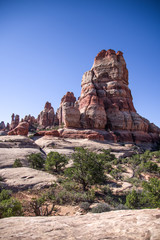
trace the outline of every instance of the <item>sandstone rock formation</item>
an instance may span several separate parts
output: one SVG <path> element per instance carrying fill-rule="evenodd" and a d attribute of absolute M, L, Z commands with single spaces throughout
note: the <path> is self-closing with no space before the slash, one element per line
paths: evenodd
<path fill-rule="evenodd" d="M 19 122 L 19 115 L 15 115 L 14 112 L 11 117 L 11 119 L 10 130 L 11 130 L 18 126 Z"/>
<path fill-rule="evenodd" d="M 145 209 L 143 210 L 125 210 L 113 211 L 104 213 L 96 214 L 89 214 L 82 216 L 70 216 L 34 217 L 13 217 L 1 219 L 1 232 L 0 239 L 10 240 L 13 239 L 24 239 L 29 240 L 33 239 L 50 240 L 55 239 L 60 240 L 64 239 L 69 240 L 73 239 L 86 240 L 96 240 L 100 239 L 115 240 L 160 240 L 160 210 L 154 209 Z"/>
<path fill-rule="evenodd" d="M 73 93 L 68 93 L 63 97 L 59 111 L 59 115 L 60 123 L 64 122 L 66 127 L 79 127 L 79 111 L 80 113 L 80 126 L 85 129 L 105 129 L 108 134 L 104 134 L 105 139 L 113 141 L 141 143 L 153 143 L 159 140 L 160 129 L 146 119 L 140 116 L 136 111 L 133 105 L 131 92 L 128 86 L 128 72 L 125 61 L 123 57 L 123 53 L 119 51 L 117 53 L 113 50 L 102 50 L 96 57 L 92 69 L 83 75 L 81 86 L 82 86 L 81 96 L 76 104 L 77 107 L 75 109 L 75 100 Z M 69 100 L 65 100 L 69 94 Z M 73 124 L 73 119 L 75 119 L 75 124 Z M 72 102 L 70 99 L 72 95 Z M 68 104 L 69 101 L 72 104 Z M 72 114 L 69 112 L 75 112 Z"/>
<path fill-rule="evenodd" d="M 4 121 L 1 121 L 0 124 L 0 130 L 5 129 L 5 125 Z"/>
<path fill-rule="evenodd" d="M 44 109 L 38 116 L 37 121 L 40 127 L 45 128 L 49 126 L 53 126 L 54 124 L 54 118 L 55 116 L 53 106 L 52 108 L 51 103 L 47 102 L 46 103 Z"/>
<path fill-rule="evenodd" d="M 29 115 L 26 115 L 22 120 L 21 118 L 21 122 L 27 122 L 29 125 L 29 131 L 31 131 L 36 130 L 37 120 L 33 115 L 32 117 L 29 113 Z"/>
<path fill-rule="evenodd" d="M 19 123 L 17 127 L 16 127 L 10 131 L 9 130 L 8 135 L 18 135 L 27 136 L 28 135 L 29 125 L 27 122 L 23 122 Z"/>
<path fill-rule="evenodd" d="M 39 131 L 34 134 L 34 136 L 48 136 L 59 137 L 60 135 L 58 131 L 56 130 L 51 130 L 49 131 Z"/>
<path fill-rule="evenodd" d="M 61 100 L 61 103 L 59 108 L 57 112 L 57 114 L 59 121 L 59 125 L 63 125 L 63 123 L 65 127 L 69 127 L 78 128 L 80 127 L 80 113 L 78 107 L 75 102 L 76 102 L 76 99 L 73 93 L 71 92 L 67 92 L 66 95 L 65 94 Z"/>
<path fill-rule="evenodd" d="M 92 129 L 87 130 L 83 129 L 84 130 L 68 129 L 61 129 L 60 131 L 59 129 L 60 137 L 66 138 L 79 139 L 84 139 L 95 140 L 102 141 L 104 140 L 104 136 L 100 133 L 98 131 L 90 130 Z"/>

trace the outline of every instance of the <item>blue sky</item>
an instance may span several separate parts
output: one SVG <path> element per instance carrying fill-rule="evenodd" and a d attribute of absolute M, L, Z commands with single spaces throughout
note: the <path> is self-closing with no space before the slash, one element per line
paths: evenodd
<path fill-rule="evenodd" d="M 80 96 L 82 75 L 91 68 L 95 57 L 100 50 L 105 49 L 111 49 L 123 51 L 129 73 L 129 86 L 132 92 L 134 105 L 138 113 L 160 127 L 160 78 L 160 1 L 150 0 L 105 0 L 107 1 L 99 0 L 64 1 L 44 0 L 0 0 L 0 101 L 1 105 L 0 110 L 0 121 L 10 122 L 12 112 L 20 115 L 20 118 L 29 113 L 36 117 L 43 108 L 46 101 L 50 101 L 56 111 L 64 94 L 68 91 L 73 91 L 76 97 Z"/>

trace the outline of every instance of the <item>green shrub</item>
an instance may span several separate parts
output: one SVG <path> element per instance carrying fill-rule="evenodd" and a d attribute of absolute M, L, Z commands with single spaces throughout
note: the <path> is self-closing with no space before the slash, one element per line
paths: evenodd
<path fill-rule="evenodd" d="M 123 179 L 122 178 L 121 174 L 122 172 L 122 171 L 116 168 L 114 169 L 110 172 L 110 174 L 111 176 L 117 180 Z"/>
<path fill-rule="evenodd" d="M 46 170 L 54 172 L 54 171 L 59 172 L 60 172 L 63 167 L 65 167 L 65 166 L 68 162 L 68 160 L 66 156 L 58 153 L 59 152 L 51 152 L 49 153 L 48 154 L 46 159 L 45 168 Z"/>
<path fill-rule="evenodd" d="M 140 193 L 138 193 L 134 190 L 126 196 L 126 205 L 127 207 L 132 209 L 141 208 L 159 208 L 160 206 L 160 180 L 157 178 L 152 178 L 148 181 L 150 182 L 143 182 L 142 187 L 143 187 L 143 191 Z"/>
<path fill-rule="evenodd" d="M 153 208 L 160 208 L 160 180 L 157 178 L 151 178 L 149 182 L 143 182 L 142 187 L 143 185 L 143 190 L 142 194 L 143 198 L 143 203 L 144 203 L 146 207 Z"/>
<path fill-rule="evenodd" d="M 154 173 L 159 172 L 159 169 L 157 164 L 153 162 L 149 161 L 145 163 L 142 163 L 141 166 L 141 170 L 147 172 Z"/>
<path fill-rule="evenodd" d="M 21 216 L 23 212 L 22 210 L 22 206 L 20 202 L 16 199 L 11 197 L 11 192 L 3 189 L 0 194 L 0 218 L 15 216 Z"/>
<path fill-rule="evenodd" d="M 13 165 L 13 168 L 22 167 L 22 163 L 21 163 L 20 159 L 16 159 Z"/>
<path fill-rule="evenodd" d="M 0 202 L 4 200 L 7 200 L 11 198 L 11 193 L 13 193 L 9 190 L 7 190 L 3 189 L 0 194 Z"/>
<path fill-rule="evenodd" d="M 38 170 L 43 169 L 43 168 L 45 161 L 41 154 L 39 153 L 34 154 L 36 153 L 32 153 L 32 154 L 28 156 L 28 159 L 29 165 L 31 168 L 38 169 Z"/>
<path fill-rule="evenodd" d="M 127 210 L 128 208 L 128 207 L 122 204 L 118 204 L 115 209 L 116 210 Z"/>
<path fill-rule="evenodd" d="M 98 155 L 98 154 L 91 152 L 83 148 L 76 148 L 75 151 L 72 156 L 73 160 L 73 167 L 66 169 L 65 174 L 70 178 L 81 184 L 82 184 L 84 192 L 86 190 L 88 189 L 86 188 L 94 184 L 99 184 L 105 181 L 104 168 L 104 161 Z"/>
<path fill-rule="evenodd" d="M 90 208 L 90 203 L 88 202 L 84 202 L 80 203 L 80 208 L 86 211 L 88 211 Z"/>
<path fill-rule="evenodd" d="M 129 193 L 126 198 L 126 206 L 131 209 L 136 209 L 140 207 L 140 197 L 138 193 L 134 190 L 131 190 L 133 191 Z"/>
<path fill-rule="evenodd" d="M 98 203 L 96 206 L 91 209 L 91 212 L 94 213 L 99 213 L 111 211 L 111 209 L 109 205 L 105 203 Z"/>
<path fill-rule="evenodd" d="M 49 210 L 49 203 L 46 201 L 47 199 L 45 195 L 42 196 L 38 198 L 33 198 L 31 202 L 30 201 L 30 205 L 34 212 L 36 216 L 47 216 L 51 215 L 51 214 L 55 208 L 55 206 L 54 202 L 52 202 L 52 206 Z"/>
<path fill-rule="evenodd" d="M 73 204 L 71 203 L 87 202 L 93 202 L 95 198 L 95 192 L 92 190 L 91 190 L 87 192 L 78 192 L 71 190 L 73 191 L 68 191 L 65 189 L 63 189 L 63 190 L 55 194 L 55 200 L 57 204 L 63 204 L 68 203 Z"/>

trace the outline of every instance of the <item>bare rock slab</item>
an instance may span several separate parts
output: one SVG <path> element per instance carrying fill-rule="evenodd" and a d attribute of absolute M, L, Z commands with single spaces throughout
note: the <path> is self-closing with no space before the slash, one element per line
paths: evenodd
<path fill-rule="evenodd" d="M 3 181 L 1 182 L 2 186 L 9 189 L 16 190 L 34 189 L 40 189 L 45 187 L 49 187 L 51 184 L 55 182 L 57 178 L 51 174 L 45 172 L 30 168 L 25 167 L 21 167 L 19 168 L 12 168 L 0 169 L 0 176 L 2 177 Z"/>
<path fill-rule="evenodd" d="M 39 146 L 35 144 L 33 140 L 29 139 L 28 137 L 20 136 L 0 136 L 0 168 L 11 167 L 16 159 L 20 159 L 24 167 L 28 165 L 27 156 L 33 153 L 41 153 L 40 148 Z"/>
<path fill-rule="evenodd" d="M 67 216 L 59 217 L 61 216 L 45 217 L 15 217 L 2 219 L 0 223 L 0 233 L 1 231 L 0 239 L 11 240 L 9 239 L 20 240 L 28 240 L 32 239 L 41 240 L 82 240 L 98 240 L 102 239 L 113 240 L 160 240 L 160 210 L 152 209 L 146 209 L 144 210 L 126 210 L 114 211 L 105 213 L 97 214 L 89 214 L 81 216 Z"/>

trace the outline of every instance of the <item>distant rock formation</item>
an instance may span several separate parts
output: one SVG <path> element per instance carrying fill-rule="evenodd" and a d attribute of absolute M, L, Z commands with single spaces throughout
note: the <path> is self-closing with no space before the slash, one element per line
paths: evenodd
<path fill-rule="evenodd" d="M 35 131 L 37 126 L 37 120 L 33 115 L 32 117 L 29 113 L 29 115 L 27 115 L 23 118 L 25 119 L 21 119 L 21 122 L 27 122 L 29 125 L 29 131 Z"/>
<path fill-rule="evenodd" d="M 128 86 L 128 72 L 125 61 L 123 57 L 123 53 L 120 51 L 116 52 L 110 49 L 108 50 L 101 50 L 95 58 L 92 68 L 83 75 L 81 85 L 82 89 L 81 94 L 77 102 L 73 92 L 67 92 L 61 100 L 60 106 L 55 114 L 50 102 L 46 102 L 44 109 L 39 115 L 37 119 L 29 115 L 24 117 L 23 121 L 29 123 L 29 130 L 35 123 L 38 129 L 42 128 L 46 129 L 56 125 L 67 128 L 63 131 L 59 130 L 60 137 L 85 138 L 98 140 L 102 140 L 104 139 L 113 142 L 123 142 L 141 144 L 146 143 L 151 145 L 159 141 L 160 141 L 160 128 L 150 122 L 138 114 L 135 109 L 133 104 L 131 92 Z M 15 130 L 14 132 L 18 132 L 15 128 L 19 125 L 19 115 L 12 114 L 12 120 L 9 128 Z M 58 136 L 58 133 L 51 132 L 48 134 Z M 4 123 L 1 122 L 0 128 L 4 127 Z M 89 130 L 94 130 L 94 133 Z M 46 135 L 43 131 L 43 135 Z"/>
<path fill-rule="evenodd" d="M 65 94 L 61 100 L 61 103 L 59 109 L 57 111 L 57 116 L 59 120 L 59 125 L 60 125 L 64 124 L 64 128 L 65 127 L 79 128 L 80 126 L 80 113 L 77 105 L 76 104 L 76 99 L 73 93 L 71 92 L 67 92 L 66 95 Z"/>
<path fill-rule="evenodd" d="M 10 130 L 11 130 L 18 126 L 19 122 L 19 115 L 15 115 L 14 112 L 11 117 L 11 119 Z"/>
<path fill-rule="evenodd" d="M 5 125 L 4 121 L 1 121 L 0 124 L 0 130 L 1 130 L 5 129 Z"/>
<path fill-rule="evenodd" d="M 17 127 L 8 132 L 8 135 L 18 135 L 27 136 L 28 135 L 29 125 L 27 122 L 23 122 L 19 123 Z"/>
<path fill-rule="evenodd" d="M 53 126 L 54 124 L 54 120 L 55 116 L 53 106 L 52 108 L 51 103 L 47 102 L 46 103 L 43 111 L 40 111 L 42 112 L 38 115 L 37 122 L 40 127 L 45 128 L 49 126 Z"/>

